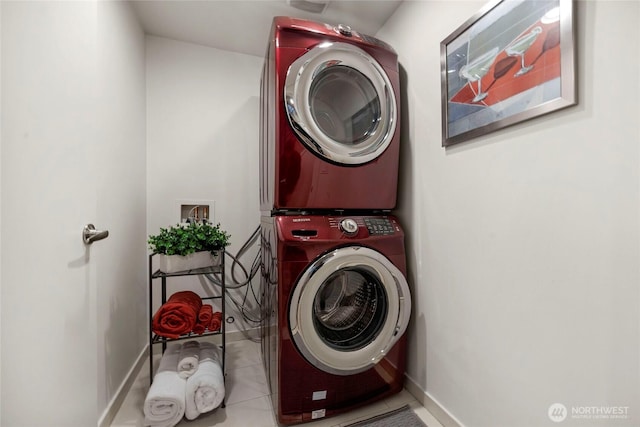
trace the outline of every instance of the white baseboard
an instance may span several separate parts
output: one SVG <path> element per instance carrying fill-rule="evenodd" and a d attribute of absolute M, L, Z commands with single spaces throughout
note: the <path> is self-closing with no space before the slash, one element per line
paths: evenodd
<path fill-rule="evenodd" d="M 436 400 L 426 392 L 422 390 L 420 386 L 410 377 L 406 374 L 405 379 L 405 389 L 419 402 L 441 423 L 443 427 L 464 427 L 462 423 L 459 421 L 451 414 Z"/>
<path fill-rule="evenodd" d="M 109 427 L 114 419 L 124 400 L 131 388 L 141 368 L 148 357 L 149 346 L 146 345 L 127 374 L 124 380 L 105 409 L 97 424 L 98 427 Z"/>

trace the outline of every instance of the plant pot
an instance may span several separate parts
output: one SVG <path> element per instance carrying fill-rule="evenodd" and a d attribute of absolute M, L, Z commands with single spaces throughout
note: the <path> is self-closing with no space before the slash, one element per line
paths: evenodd
<path fill-rule="evenodd" d="M 208 251 L 201 251 L 184 256 L 178 255 L 169 255 L 159 254 L 159 270 L 164 273 L 173 273 L 208 267 L 217 266 L 221 264 L 222 259 L 221 252 L 217 251 L 213 254 Z"/>

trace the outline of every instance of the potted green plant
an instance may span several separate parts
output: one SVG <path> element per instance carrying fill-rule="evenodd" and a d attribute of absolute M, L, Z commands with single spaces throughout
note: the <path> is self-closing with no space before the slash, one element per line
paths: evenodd
<path fill-rule="evenodd" d="M 148 243 L 154 254 L 160 254 L 160 272 L 170 273 L 206 267 L 220 264 L 225 247 L 229 245 L 230 234 L 220 229 L 220 224 L 214 225 L 207 223 L 191 223 L 189 224 L 180 224 L 166 228 L 161 228 L 159 234 L 149 236 Z"/>

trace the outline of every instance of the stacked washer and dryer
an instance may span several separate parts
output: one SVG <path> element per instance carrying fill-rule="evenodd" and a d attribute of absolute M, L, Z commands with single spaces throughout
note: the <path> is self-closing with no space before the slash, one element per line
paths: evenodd
<path fill-rule="evenodd" d="M 343 25 L 336 26 L 277 16 L 273 22 L 261 82 L 260 197 L 261 201 L 262 353 L 274 409 L 281 424 L 294 424 L 331 416 L 372 402 L 402 390 L 406 355 L 406 332 L 411 310 L 410 292 L 407 284 L 403 230 L 395 217 L 389 214 L 396 204 L 400 135 L 399 126 L 399 76 L 397 55 L 389 45 L 373 37 L 360 34 Z"/>

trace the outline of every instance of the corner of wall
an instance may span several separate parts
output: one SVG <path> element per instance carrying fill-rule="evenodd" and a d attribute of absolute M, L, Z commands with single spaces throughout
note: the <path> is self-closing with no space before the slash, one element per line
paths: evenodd
<path fill-rule="evenodd" d="M 427 392 L 423 390 L 420 385 L 407 375 L 405 378 L 405 383 L 404 385 L 407 391 L 431 413 L 443 427 L 463 427 L 463 424 L 450 413 L 436 400 Z"/>

